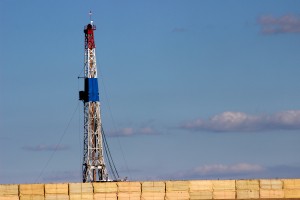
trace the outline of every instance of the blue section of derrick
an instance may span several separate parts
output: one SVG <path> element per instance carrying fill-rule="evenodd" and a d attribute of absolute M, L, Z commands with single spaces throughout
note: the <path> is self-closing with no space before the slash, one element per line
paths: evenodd
<path fill-rule="evenodd" d="M 99 96 L 98 83 L 98 79 L 96 78 L 86 78 L 85 81 L 85 92 L 87 96 L 86 97 L 86 102 L 95 102 L 99 101 Z"/>

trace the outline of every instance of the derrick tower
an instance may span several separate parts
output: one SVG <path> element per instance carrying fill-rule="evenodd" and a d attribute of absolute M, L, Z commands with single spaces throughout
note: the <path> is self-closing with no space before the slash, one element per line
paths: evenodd
<path fill-rule="evenodd" d="M 83 182 L 108 181 L 108 175 L 105 164 L 104 160 L 103 147 L 103 139 L 100 106 L 98 86 L 98 78 L 96 62 L 96 49 L 94 37 L 94 32 L 96 29 L 96 27 L 91 19 L 89 24 L 84 27 L 85 44 L 84 63 L 84 91 L 79 91 L 79 99 L 83 101 L 84 105 L 84 143 L 82 173 Z"/>

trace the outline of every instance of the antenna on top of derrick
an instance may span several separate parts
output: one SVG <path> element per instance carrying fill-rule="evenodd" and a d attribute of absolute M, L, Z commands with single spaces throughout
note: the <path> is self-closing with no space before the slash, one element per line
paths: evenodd
<path fill-rule="evenodd" d="M 89 16 L 91 23 L 93 22 L 92 17 L 92 11 L 90 11 L 89 14 Z"/>

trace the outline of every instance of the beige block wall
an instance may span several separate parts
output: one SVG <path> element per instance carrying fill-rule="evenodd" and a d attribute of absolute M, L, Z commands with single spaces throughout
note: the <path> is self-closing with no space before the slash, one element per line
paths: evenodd
<path fill-rule="evenodd" d="M 251 180 L 207 180 L 173 181 L 156 181 L 134 182 L 108 182 L 86 183 L 68 183 L 46 184 L 20 184 L 0 185 L 0 200 L 99 200 L 174 200 L 180 200 L 223 199 L 221 200 L 230 199 L 266 199 L 275 200 L 284 199 L 293 200 L 300 199 L 300 179 L 255 179 Z"/>
<path fill-rule="evenodd" d="M 117 200 L 117 193 L 94 193 L 94 199 L 92 200 Z"/>
<path fill-rule="evenodd" d="M 67 194 L 45 194 L 45 200 L 69 200 L 69 195 Z"/>
<path fill-rule="evenodd" d="M 18 195 L 19 193 L 19 189 L 18 185 L 9 184 L 7 185 L 0 185 L 0 196 L 7 196 Z"/>
<path fill-rule="evenodd" d="M 165 182 L 161 181 L 144 181 L 146 182 L 141 182 L 142 187 L 141 190 L 142 190 L 141 195 L 141 199 L 146 200 L 164 200 L 165 198 L 166 185 Z"/>
<path fill-rule="evenodd" d="M 57 184 L 45 184 L 45 195 L 68 195 L 69 193 L 69 184 L 65 183 L 59 183 Z"/>

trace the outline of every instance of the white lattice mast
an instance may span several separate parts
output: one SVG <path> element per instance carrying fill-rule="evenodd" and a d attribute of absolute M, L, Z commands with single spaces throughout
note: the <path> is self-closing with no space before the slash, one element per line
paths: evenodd
<path fill-rule="evenodd" d="M 108 176 L 104 160 L 103 150 L 102 129 L 100 106 L 98 86 L 97 72 L 96 59 L 96 48 L 94 38 L 94 30 L 97 30 L 92 20 L 89 24 L 85 26 L 84 30 L 85 38 L 85 47 L 84 70 L 84 91 L 80 91 L 79 95 L 81 100 L 84 102 L 84 141 L 83 164 L 82 168 L 83 182 L 108 181 Z"/>

